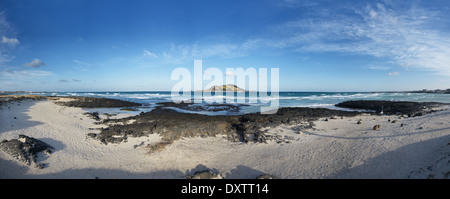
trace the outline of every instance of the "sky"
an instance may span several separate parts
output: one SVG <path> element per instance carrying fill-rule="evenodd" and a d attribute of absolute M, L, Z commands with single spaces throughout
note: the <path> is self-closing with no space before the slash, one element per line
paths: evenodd
<path fill-rule="evenodd" d="M 450 1 L 444 0 L 407 1 L 387 0 L 382 1 L 346 0 L 339 1 L 281 0 L 178 0 L 141 0 L 0 0 L 0 91 L 63 91 L 170 91 L 178 81 L 170 79 L 175 68 L 183 67 L 193 72 L 194 60 L 202 59 L 203 70 L 214 67 L 223 71 L 224 77 L 226 68 L 279 68 L 279 90 L 287 91 L 390 91 L 450 88 Z"/>

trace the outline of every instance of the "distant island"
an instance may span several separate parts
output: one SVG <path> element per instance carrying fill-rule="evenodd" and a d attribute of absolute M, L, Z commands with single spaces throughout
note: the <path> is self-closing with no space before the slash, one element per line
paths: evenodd
<path fill-rule="evenodd" d="M 384 91 L 372 92 L 375 93 L 422 93 L 439 94 L 450 94 L 450 89 L 443 90 L 439 89 L 432 90 L 426 89 L 422 89 L 424 90 L 408 91 Z"/>
<path fill-rule="evenodd" d="M 238 87 L 238 86 L 231 84 L 227 84 L 218 86 L 220 85 L 213 86 L 208 89 L 202 91 L 209 91 L 213 92 L 222 90 L 224 92 L 248 92 L 248 91 Z"/>
<path fill-rule="evenodd" d="M 450 94 L 450 89 L 442 90 L 438 89 L 434 90 L 422 89 L 424 90 L 416 91 L 410 91 L 410 93 L 429 93 L 444 94 Z"/>

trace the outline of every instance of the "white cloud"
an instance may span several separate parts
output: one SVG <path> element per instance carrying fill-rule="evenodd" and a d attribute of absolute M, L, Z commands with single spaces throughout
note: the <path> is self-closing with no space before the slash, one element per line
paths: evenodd
<path fill-rule="evenodd" d="M 2 38 L 1 43 L 6 44 L 13 47 L 17 46 L 19 44 L 19 40 L 15 38 L 8 38 L 4 36 L 2 36 Z"/>
<path fill-rule="evenodd" d="M 92 64 L 90 63 L 85 62 L 78 60 L 72 60 L 72 62 L 79 64 L 77 65 L 86 66 L 92 66 Z"/>
<path fill-rule="evenodd" d="M 14 56 L 9 54 L 5 52 L 1 52 L 1 48 L 0 51 L 0 67 L 4 66 L 4 64 L 8 62 L 14 58 Z"/>
<path fill-rule="evenodd" d="M 9 38 L 4 35 L 14 35 L 15 32 L 6 18 L 6 16 L 5 11 L 1 11 L 3 12 L 0 12 L 0 35 L 2 35 L 2 37 L 0 41 L 0 67 L 4 66 L 15 57 L 12 53 L 11 55 L 10 49 L 18 45 L 19 44 L 19 40 L 15 38 Z"/>
<path fill-rule="evenodd" d="M 450 76 L 450 35 L 444 30 L 440 30 L 440 23 L 449 23 L 448 19 L 440 17 L 439 13 L 423 9 L 417 6 L 402 9 L 389 7 L 382 4 L 375 4 L 360 8 L 348 7 L 341 7 L 336 9 L 346 9 L 355 13 L 354 15 L 346 14 L 337 14 L 332 17 L 324 16 L 293 21 L 274 27 L 272 31 L 278 33 L 278 38 L 273 38 L 265 41 L 265 45 L 277 48 L 292 49 L 299 52 L 338 52 L 365 55 L 369 55 L 383 59 L 388 63 L 394 63 L 400 67 L 431 71 L 442 76 Z M 387 67 L 372 67 L 372 69 L 387 69 Z"/>
<path fill-rule="evenodd" d="M 1 72 L 0 73 L 0 77 L 4 77 L 12 79 L 26 79 L 40 77 L 46 77 L 52 75 L 53 75 L 53 73 L 49 71 L 37 70 L 10 70 L 6 69 Z"/>
<path fill-rule="evenodd" d="M 374 70 L 388 70 L 392 68 L 388 66 L 378 65 L 372 65 L 368 67 L 369 69 Z"/>
<path fill-rule="evenodd" d="M 178 64 L 189 63 L 196 59 L 205 59 L 215 57 L 223 58 L 227 59 L 232 58 L 243 57 L 248 55 L 250 50 L 254 48 L 258 45 L 256 40 L 249 40 L 245 42 L 239 44 L 222 43 L 210 42 L 207 44 L 201 44 L 197 43 L 186 45 L 172 45 L 166 50 L 159 53 L 161 56 L 161 61 L 167 64 Z"/>
<path fill-rule="evenodd" d="M 45 65 L 45 63 L 40 60 L 36 58 L 34 60 L 28 63 L 25 63 L 24 66 L 34 67 L 35 68 L 40 67 Z"/>
<path fill-rule="evenodd" d="M 159 57 L 154 53 L 151 52 L 147 50 L 144 50 L 144 54 L 142 54 L 146 57 L 155 59 Z"/>
<path fill-rule="evenodd" d="M 397 76 L 401 73 L 397 72 L 389 72 L 388 75 L 391 76 Z"/>

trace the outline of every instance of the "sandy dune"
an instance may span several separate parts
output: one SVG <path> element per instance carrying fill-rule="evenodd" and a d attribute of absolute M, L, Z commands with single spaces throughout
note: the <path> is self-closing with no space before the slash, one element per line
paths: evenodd
<path fill-rule="evenodd" d="M 87 117 L 82 109 L 57 105 L 50 100 L 23 100 L 19 102 L 3 103 L 0 112 L 0 140 L 17 139 L 19 134 L 24 134 L 48 143 L 56 149 L 51 155 L 42 154 L 37 160 L 47 166 L 43 170 L 24 165 L 0 150 L 0 178 L 185 178 L 186 174 L 206 168 L 219 172 L 226 178 L 254 178 L 259 175 L 266 173 L 282 178 L 448 178 L 450 174 L 450 111 L 448 107 L 440 108 L 445 110 L 432 113 L 422 117 L 402 118 L 398 116 L 373 116 L 367 115 L 315 121 L 315 129 L 303 132 L 296 132 L 292 126 L 283 125 L 269 130 L 270 134 L 286 137 L 290 143 L 282 143 L 270 142 L 266 144 L 256 143 L 247 144 L 228 141 L 220 136 L 205 138 L 184 138 L 176 141 L 162 150 L 152 153 L 144 146 L 156 143 L 161 139 L 159 135 L 137 138 L 129 138 L 126 143 L 103 145 L 99 141 L 86 137 L 89 132 L 99 133 L 91 129 L 103 126 L 93 124 L 94 120 Z M 371 129 L 377 124 L 382 125 L 380 130 Z M 356 124 L 360 118 L 362 124 Z"/>

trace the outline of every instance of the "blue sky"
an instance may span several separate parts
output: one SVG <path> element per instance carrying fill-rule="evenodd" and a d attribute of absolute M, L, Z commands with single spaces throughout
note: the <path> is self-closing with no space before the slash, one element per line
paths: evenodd
<path fill-rule="evenodd" d="M 216 67 L 223 71 L 227 68 L 280 68 L 280 91 L 375 91 L 398 90 L 439 89 L 450 88 L 450 2 L 445 0 L 407 1 L 386 0 L 382 1 L 346 1 L 268 0 L 254 1 L 232 0 L 223 1 L 213 0 L 167 1 L 59 0 L 1 0 L 0 8 L 0 90 L 51 91 L 150 91 L 169 90 L 178 82 L 169 79 L 174 68 L 183 67 L 193 70 L 193 59 L 203 59 L 203 68 Z"/>

